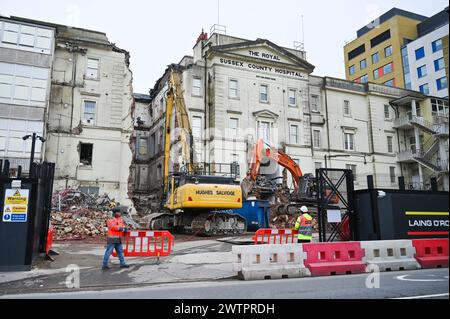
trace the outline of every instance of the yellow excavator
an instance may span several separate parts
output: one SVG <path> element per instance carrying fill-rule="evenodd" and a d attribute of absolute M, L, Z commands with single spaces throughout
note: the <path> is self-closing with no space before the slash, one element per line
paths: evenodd
<path fill-rule="evenodd" d="M 183 95 L 182 82 L 182 74 L 177 68 L 172 68 L 170 72 L 167 100 L 165 130 L 164 161 L 164 197 L 161 212 L 150 215 L 150 228 L 154 230 L 167 230 L 204 236 L 210 236 L 227 234 L 232 235 L 242 234 L 247 231 L 246 220 L 238 214 L 233 213 L 233 209 L 242 208 L 242 190 L 238 180 L 239 168 L 238 164 L 200 163 L 194 163 L 194 146 L 191 126 Z M 179 145 L 181 149 L 181 163 L 174 166 L 171 154 L 176 153 L 171 151 L 173 145 Z M 175 130 L 172 126 L 172 118 L 175 113 Z M 176 172 L 171 172 L 171 167 L 177 167 Z M 175 141 L 173 139 L 173 135 L 177 135 Z"/>

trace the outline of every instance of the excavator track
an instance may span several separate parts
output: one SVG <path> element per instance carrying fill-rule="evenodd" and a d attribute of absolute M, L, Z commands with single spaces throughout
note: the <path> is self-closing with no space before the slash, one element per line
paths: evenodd
<path fill-rule="evenodd" d="M 246 223 L 245 219 L 241 216 L 237 214 L 230 212 L 212 212 L 210 213 L 205 213 L 195 216 L 192 222 L 192 231 L 196 234 L 202 236 L 234 235 L 243 235 L 246 231 Z"/>

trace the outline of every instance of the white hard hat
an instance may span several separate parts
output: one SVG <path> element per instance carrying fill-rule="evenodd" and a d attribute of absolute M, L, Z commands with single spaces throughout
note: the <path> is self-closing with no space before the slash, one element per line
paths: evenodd
<path fill-rule="evenodd" d="M 302 211 L 300 212 L 307 213 L 308 213 L 308 208 L 306 206 L 302 206 L 300 210 Z"/>

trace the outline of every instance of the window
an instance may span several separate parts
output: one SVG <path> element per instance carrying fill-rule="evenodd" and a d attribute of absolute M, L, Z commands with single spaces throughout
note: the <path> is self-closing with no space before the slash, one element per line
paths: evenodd
<path fill-rule="evenodd" d="M 429 85 L 428 84 L 424 84 L 419 86 L 419 91 L 423 94 L 428 94 L 430 93 L 429 89 Z"/>
<path fill-rule="evenodd" d="M 268 86 L 266 85 L 261 85 L 260 88 L 260 102 L 263 103 L 268 103 L 269 101 L 268 90 Z"/>
<path fill-rule="evenodd" d="M 384 105 L 384 115 L 385 119 L 389 120 L 390 119 L 391 119 L 390 109 L 390 105 Z"/>
<path fill-rule="evenodd" d="M 432 47 L 433 53 L 435 53 L 441 50 L 442 50 L 443 46 L 442 45 L 442 39 L 439 39 L 433 42 L 432 43 Z"/>
<path fill-rule="evenodd" d="M 157 181 L 161 180 L 162 178 L 162 166 L 160 163 L 157 167 L 156 177 Z"/>
<path fill-rule="evenodd" d="M 298 132 L 299 134 L 299 129 L 298 125 L 290 125 L 290 143 L 293 144 L 298 144 L 299 142 L 299 137 Z"/>
<path fill-rule="evenodd" d="M 349 73 L 350 75 L 354 75 L 356 71 L 355 66 L 356 65 L 353 65 L 349 67 Z"/>
<path fill-rule="evenodd" d="M 389 57 L 392 56 L 393 52 L 392 46 L 389 46 L 384 49 L 385 53 L 385 57 Z"/>
<path fill-rule="evenodd" d="M 393 145 L 393 138 L 392 136 L 388 136 L 387 139 L 387 143 L 388 153 L 392 153 L 394 152 Z"/>
<path fill-rule="evenodd" d="M 231 162 L 234 163 L 239 163 L 239 155 L 237 154 L 231 154 Z"/>
<path fill-rule="evenodd" d="M 3 29 L 3 38 L 0 38 L 1 41 L 0 46 L 1 46 L 34 52 L 49 54 L 52 46 L 53 32 L 49 29 L 14 23 L 5 22 L 3 25 L 0 21 L 0 37 Z"/>
<path fill-rule="evenodd" d="M 139 141 L 139 155 L 144 156 L 146 156 L 148 153 L 148 139 L 146 138 L 140 138 Z"/>
<path fill-rule="evenodd" d="M 344 115 L 349 116 L 351 115 L 350 101 L 346 100 L 344 100 Z"/>
<path fill-rule="evenodd" d="M 158 148 L 158 152 L 162 152 L 164 149 L 164 129 L 165 128 L 161 127 L 160 126 L 159 131 Z"/>
<path fill-rule="evenodd" d="M 426 65 L 424 65 L 422 66 L 418 68 L 417 67 L 417 72 L 418 78 L 422 78 L 426 76 L 427 76 L 427 70 Z"/>
<path fill-rule="evenodd" d="M 84 110 L 83 114 L 84 124 L 86 124 L 95 125 L 95 121 L 96 117 L 95 112 L 96 114 L 96 102 L 94 101 L 84 101 Z"/>
<path fill-rule="evenodd" d="M 367 74 L 365 75 L 363 75 L 360 79 L 360 83 L 368 83 L 369 79 Z"/>
<path fill-rule="evenodd" d="M 435 69 L 436 72 L 441 70 L 444 69 L 445 65 L 444 60 L 444 58 L 440 58 L 440 59 L 434 61 L 434 65 Z"/>
<path fill-rule="evenodd" d="M 383 84 L 386 86 L 390 87 L 394 87 L 395 85 L 395 81 L 396 80 L 392 79 L 387 81 Z"/>
<path fill-rule="evenodd" d="M 321 131 L 319 130 L 314 130 L 313 133 L 313 144 L 314 148 L 319 149 L 321 148 Z"/>
<path fill-rule="evenodd" d="M 289 102 L 289 106 L 293 106 L 296 107 L 297 105 L 297 98 L 296 94 L 297 96 L 296 90 L 292 89 L 289 89 L 289 96 L 288 98 Z"/>
<path fill-rule="evenodd" d="M 269 122 L 263 121 L 259 121 L 257 125 L 258 129 L 258 138 L 261 138 L 265 140 L 263 141 L 269 142 L 271 137 L 270 131 L 271 123 Z"/>
<path fill-rule="evenodd" d="M 422 47 L 418 49 L 415 52 L 416 60 L 419 60 L 425 57 L 425 52 L 424 47 Z"/>
<path fill-rule="evenodd" d="M 375 64 L 379 62 L 380 60 L 378 51 L 376 54 L 375 52 L 372 56 L 372 63 Z"/>
<path fill-rule="evenodd" d="M 92 166 L 93 154 L 93 144 L 88 144 L 80 143 L 80 164 L 83 166 Z"/>
<path fill-rule="evenodd" d="M 449 114 L 449 105 L 448 101 L 435 99 L 431 99 L 432 109 L 432 114 L 435 116 L 448 116 Z"/>
<path fill-rule="evenodd" d="M 239 126 L 239 119 L 237 118 L 230 118 L 230 127 L 231 135 L 232 137 L 236 137 L 238 136 Z"/>
<path fill-rule="evenodd" d="M 441 78 L 437 80 L 436 79 L 437 87 L 438 91 L 442 90 L 447 89 L 448 85 L 447 83 L 447 79 L 448 78 L 445 77 Z"/>
<path fill-rule="evenodd" d="M 311 111 L 314 112 L 319 112 L 319 97 L 316 95 L 312 95 L 311 98 Z"/>
<path fill-rule="evenodd" d="M 49 69 L 23 65 L 0 62 L 0 103 L 17 104 L 23 105 L 44 106 L 47 98 L 47 89 L 49 85 L 48 81 L 49 73 Z"/>
<path fill-rule="evenodd" d="M 367 61 L 368 60 L 364 59 L 360 61 L 360 69 L 362 70 L 366 68 L 367 66 Z"/>
<path fill-rule="evenodd" d="M 193 78 L 192 87 L 192 95 L 195 96 L 201 96 L 201 78 L 195 77 Z"/>
<path fill-rule="evenodd" d="M 393 72 L 393 63 L 390 63 L 384 66 L 383 67 L 383 73 L 384 75 L 389 74 Z"/>
<path fill-rule="evenodd" d="M 202 117 L 194 116 L 193 119 L 192 126 L 192 130 L 193 138 L 197 140 L 201 140 L 202 138 Z"/>
<path fill-rule="evenodd" d="M 152 158 L 155 155 L 156 151 L 156 135 L 154 132 L 151 136 L 150 141 L 150 146 L 149 148 L 150 154 L 149 154 Z"/>
<path fill-rule="evenodd" d="M 357 165 L 355 165 L 347 164 L 346 167 L 347 170 L 351 170 L 352 172 L 354 181 L 358 180 L 357 179 Z"/>
<path fill-rule="evenodd" d="M 365 44 L 362 44 L 362 45 L 353 50 L 348 53 L 348 60 L 351 60 L 365 52 Z"/>
<path fill-rule="evenodd" d="M 239 97 L 238 92 L 238 81 L 233 79 L 229 81 L 229 98 L 236 99 Z"/>
<path fill-rule="evenodd" d="M 89 79 L 98 79 L 99 77 L 99 60 L 97 59 L 88 58 L 87 61 L 87 68 L 86 77 Z"/>
<path fill-rule="evenodd" d="M 391 167 L 389 168 L 390 174 L 390 180 L 392 184 L 396 183 L 396 167 Z"/>
<path fill-rule="evenodd" d="M 344 133 L 344 149 L 348 151 L 353 151 L 355 150 L 354 139 L 354 133 Z"/>
<path fill-rule="evenodd" d="M 377 36 L 372 39 L 371 40 L 371 46 L 372 48 L 385 41 L 391 38 L 391 34 L 390 30 L 388 30 L 384 32 Z"/>
<path fill-rule="evenodd" d="M 377 69 L 373 71 L 373 76 L 376 81 L 380 76 L 380 71 L 381 70 Z"/>

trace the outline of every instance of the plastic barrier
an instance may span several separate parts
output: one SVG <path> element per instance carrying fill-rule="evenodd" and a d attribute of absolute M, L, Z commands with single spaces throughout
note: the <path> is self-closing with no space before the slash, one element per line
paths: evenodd
<path fill-rule="evenodd" d="M 361 242 L 361 246 L 365 253 L 364 262 L 369 265 L 375 265 L 379 267 L 380 271 L 391 271 L 412 270 L 421 269 L 420 265 L 414 257 L 415 253 L 415 248 L 414 248 L 411 240 L 396 240 L 394 241 L 369 241 Z M 366 272 L 370 272 L 369 268 Z"/>
<path fill-rule="evenodd" d="M 416 253 L 415 257 L 423 268 L 448 268 L 449 264 L 449 239 L 419 239 L 411 241 L 413 245 L 416 249 Z"/>
<path fill-rule="evenodd" d="M 350 274 L 365 273 L 366 266 L 362 260 L 364 256 L 364 251 L 362 250 L 360 242 L 345 242 L 341 243 L 325 243 L 303 244 L 303 251 L 307 253 L 307 258 L 305 261 L 305 266 L 310 269 L 312 276 L 325 276 L 343 274 Z"/>
<path fill-rule="evenodd" d="M 48 233 L 47 235 L 46 246 L 45 251 L 47 256 L 48 256 L 50 251 L 52 247 L 53 240 L 54 234 L 54 229 L 53 227 L 49 227 Z"/>
<path fill-rule="evenodd" d="M 310 271 L 305 267 L 304 262 L 306 255 L 303 251 L 301 244 L 292 244 L 272 245 L 242 246 L 233 246 L 234 269 L 237 273 L 239 277 L 245 280 L 256 280 L 275 279 L 294 278 L 307 277 L 311 276 Z"/>
<path fill-rule="evenodd" d="M 129 231 L 123 241 L 124 253 L 124 257 L 166 257 L 171 254 L 174 244 L 174 238 L 172 234 L 166 231 Z M 117 257 L 116 251 L 112 256 Z"/>
<path fill-rule="evenodd" d="M 290 229 L 261 229 L 256 232 L 254 237 L 252 238 L 255 244 L 255 245 L 270 244 L 292 244 L 297 243 L 298 239 L 298 231 Z"/>

